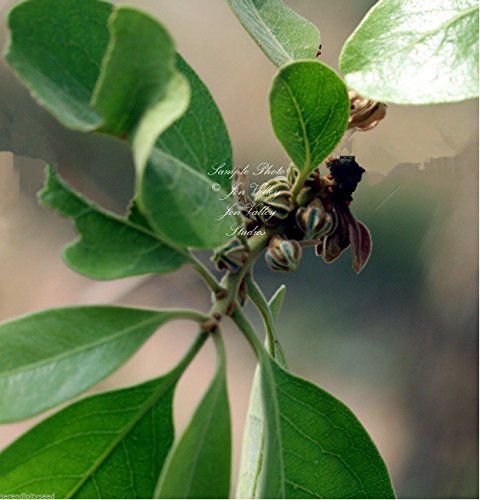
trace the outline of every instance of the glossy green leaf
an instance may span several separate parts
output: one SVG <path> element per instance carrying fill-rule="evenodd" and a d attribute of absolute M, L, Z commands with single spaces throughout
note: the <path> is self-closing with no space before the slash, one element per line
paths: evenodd
<path fill-rule="evenodd" d="M 159 311 L 110 306 L 88 306 L 51 309 L 20 317 L 0 325 L 0 392 L 2 399 L 0 410 L 0 422 L 8 422 L 23 419 L 39 413 L 79 394 L 104 378 L 118 368 L 143 345 L 146 340 L 163 324 L 174 319 L 198 317 L 194 313 L 187 311 Z"/>
<path fill-rule="evenodd" d="M 174 438 L 172 411 L 172 402 L 175 385 L 186 367 L 205 340 L 205 336 L 200 336 L 180 364 L 170 373 L 160 378 L 134 387 L 96 395 L 80 401 L 64 409 L 37 425 L 7 448 L 0 456 L 0 491 L 5 495 L 53 495 L 58 498 L 152 498 L 157 479 Z"/>
<path fill-rule="evenodd" d="M 271 118 L 274 130 L 278 138 L 295 164 L 301 170 L 303 178 L 330 154 L 342 137 L 346 129 L 348 120 L 350 103 L 345 85 L 335 72 L 326 66 L 316 61 L 300 61 L 288 65 L 282 68 L 275 78 L 270 95 Z"/>
<path fill-rule="evenodd" d="M 97 80 L 102 60 L 109 41 L 107 22 L 113 8 L 111 4 L 96 0 L 31 0 L 20 3 L 8 15 L 8 24 L 11 31 L 11 37 L 5 59 L 29 89 L 34 97 L 60 121 L 69 127 L 82 130 L 94 130 L 102 124 L 102 118 L 89 103 Z"/>
<path fill-rule="evenodd" d="M 364 428 L 348 408 L 332 396 L 311 383 L 287 372 L 265 354 L 261 358 L 261 377 L 264 414 L 266 415 L 265 452 L 262 469 L 258 477 L 256 492 L 258 498 L 394 498 L 394 493 L 385 464 Z"/>
<path fill-rule="evenodd" d="M 425 104 L 460 101 L 478 96 L 479 53 L 478 48 L 479 5 L 477 0 L 380 0 L 371 10 L 346 43 L 342 51 L 340 64 L 349 85 L 361 94 L 377 100 L 402 104 Z"/>
<path fill-rule="evenodd" d="M 228 213 L 229 208 L 234 202 L 222 199 L 226 195 L 211 188 L 213 184 L 210 179 L 182 161 L 155 148 L 150 158 L 145 169 L 139 193 L 139 199 L 140 207 L 151 225 L 163 240 L 180 247 L 213 248 L 223 243 L 229 239 L 228 235 L 235 220 L 232 215 Z M 239 210 L 234 206 L 232 210 Z"/>
<path fill-rule="evenodd" d="M 158 136 L 186 111 L 189 100 L 189 87 L 184 77 L 175 70 L 176 53 L 173 41 L 167 32 L 158 21 L 139 11 L 128 7 L 117 7 L 109 20 L 111 39 L 93 97 L 93 105 L 101 113 L 105 120 L 102 130 L 118 137 L 128 137 L 133 147 L 137 170 L 141 173 Z"/>
<path fill-rule="evenodd" d="M 100 209 L 77 193 L 58 177 L 53 168 L 49 167 L 47 171 L 47 177 L 44 189 L 39 195 L 40 201 L 60 214 L 72 219 L 80 237 L 64 249 L 64 259 L 71 268 L 78 272 L 94 279 L 106 280 L 151 273 L 166 273 L 177 269 L 189 260 L 175 249 L 166 245 L 155 235 L 144 227 Z"/>
<path fill-rule="evenodd" d="M 265 452 L 265 434 L 261 389 L 260 367 L 257 366 L 252 384 L 249 403 L 243 437 L 241 461 L 236 494 L 236 498 L 257 498 L 260 474 L 262 470 Z M 286 369 L 286 359 L 276 334 L 274 324 L 278 319 L 284 300 L 286 289 L 285 285 L 281 285 L 277 290 L 266 305 L 269 310 L 269 314 L 262 314 L 266 329 L 270 329 L 270 334 L 273 338 L 273 349 L 267 338 L 264 345 L 269 352 Z"/>
<path fill-rule="evenodd" d="M 285 5 L 282 0 L 228 0 L 229 4 L 241 23 L 264 52 L 275 65 L 281 66 L 298 59 L 315 58 L 320 45 L 320 35 L 318 29 L 311 23 Z"/>
<path fill-rule="evenodd" d="M 215 182 L 219 184 L 228 195 L 231 189 L 232 155 L 232 148 L 228 132 L 222 116 L 208 89 L 195 72 L 181 56 L 177 54 L 177 68 L 190 84 L 191 94 L 189 106 L 186 112 L 163 133 L 157 141 L 156 147 L 162 151 L 178 159 L 200 173 L 207 176 L 211 183 Z"/>
<path fill-rule="evenodd" d="M 231 447 L 230 413 L 228 401 L 226 379 L 225 353 L 221 340 L 217 336 L 216 341 L 219 352 L 219 364 L 215 377 L 195 412 L 191 421 L 179 441 L 173 449 L 167 460 L 159 482 L 155 498 L 228 498 L 230 489 Z"/>

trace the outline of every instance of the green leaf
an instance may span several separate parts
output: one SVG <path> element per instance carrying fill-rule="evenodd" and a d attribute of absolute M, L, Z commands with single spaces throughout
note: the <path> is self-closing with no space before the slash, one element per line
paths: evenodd
<path fill-rule="evenodd" d="M 228 0 L 229 4 L 241 23 L 264 52 L 275 65 L 281 66 L 298 59 L 315 58 L 320 45 L 320 35 L 318 29 L 311 23 L 286 6 L 282 0 Z"/>
<path fill-rule="evenodd" d="M 346 82 L 361 94 L 372 99 L 400 104 L 428 104 L 460 101 L 478 96 L 478 62 L 479 58 L 478 41 L 479 8 L 477 0 L 380 0 L 370 11 L 359 26 L 347 41 L 342 51 L 340 62 L 341 69 L 346 75 Z"/>
<path fill-rule="evenodd" d="M 266 428 L 266 443 L 262 469 L 258 478 L 256 494 L 260 498 L 394 498 L 394 493 L 386 467 L 375 446 L 365 430 L 350 410 L 342 403 L 329 394 L 307 381 L 290 374 L 265 354 L 261 356 L 261 378 Z"/>
<path fill-rule="evenodd" d="M 138 201 L 142 211 L 147 217 L 150 224 L 161 237 L 165 241 L 175 246 L 201 248 L 212 248 L 220 245 L 230 238 L 228 234 L 235 223 L 235 219 L 228 212 L 229 206 L 234 204 L 224 199 L 225 193 L 213 191 L 211 180 L 180 160 L 155 148 L 146 166 L 140 188 Z M 234 212 L 239 209 L 233 206 Z"/>
<path fill-rule="evenodd" d="M 28 0 L 13 8 L 9 16 L 11 40 L 6 56 L 7 61 L 38 101 L 66 126 L 85 131 L 98 130 L 131 141 L 139 176 L 158 137 L 187 109 L 189 98 L 188 82 L 175 68 L 176 54 L 174 44 L 166 30 L 153 18 L 134 9 L 126 7 L 115 7 L 100 0 Z"/>
<path fill-rule="evenodd" d="M 230 175 L 211 174 L 217 166 L 228 172 L 232 170 L 232 151 L 224 122 L 209 92 L 190 67 L 176 54 L 174 44 L 165 29 L 154 19 L 132 8 L 118 7 L 111 9 L 103 16 L 80 16 L 76 0 L 29 0 L 21 6 L 14 8 L 10 16 L 12 39 L 7 59 L 25 83 L 63 124 L 87 130 L 98 130 L 128 140 L 132 146 L 137 174 L 137 204 L 153 231 L 173 247 L 212 248 L 226 242 L 236 219 L 226 213 L 231 202 L 226 199 L 231 187 Z M 70 96 L 70 78 L 82 74 L 81 60 L 67 55 L 55 59 L 54 67 L 43 62 L 58 52 L 62 54 L 73 40 L 76 48 L 72 53 L 88 51 L 89 44 L 84 40 L 84 33 L 92 33 L 96 28 L 105 38 L 102 48 L 95 53 L 95 74 L 91 71 L 88 89 L 82 81 L 77 86 L 83 89 L 81 111 L 95 113 L 96 120 L 82 125 L 74 111 L 79 107 L 76 95 Z M 176 127 L 170 127 L 188 109 L 190 94 L 189 81 L 193 88 L 192 102 L 186 117 Z M 30 41 L 38 38 L 44 51 L 37 55 Z M 101 1 L 88 0 L 88 5 L 94 13 Z M 28 70 L 23 70 L 22 61 L 30 56 Z M 224 190 L 211 189 L 214 181 Z M 44 16 L 48 16 L 47 29 L 42 24 Z M 159 151 L 151 154 L 157 140 Z M 76 108 L 68 105 L 74 96 Z M 62 22 L 72 17 L 76 22 Z M 55 37 L 59 29 L 63 37 Z M 158 140 L 163 131 L 166 135 Z"/>
<path fill-rule="evenodd" d="M 249 405 L 244 429 L 240 470 L 237 487 L 236 498 L 256 498 L 258 490 L 260 474 L 262 470 L 265 453 L 265 426 L 263 417 L 260 370 L 260 366 L 257 366 L 253 380 L 250 395 Z M 285 285 L 281 285 L 267 303 L 260 289 L 252 280 L 247 282 L 252 299 L 258 295 L 260 299 L 256 304 L 262 314 L 266 329 L 272 337 L 273 345 L 269 342 L 268 335 L 265 341 L 265 347 L 269 352 L 283 367 L 287 366 L 285 355 L 276 334 L 274 324 L 278 319 L 284 300 L 286 289 Z"/>
<path fill-rule="evenodd" d="M 214 378 L 183 435 L 170 454 L 163 470 L 156 493 L 154 498 L 228 498 L 230 487 L 231 445 L 230 415 L 227 392 L 226 377 L 225 354 L 222 340 L 217 336 L 215 340 L 219 351 L 219 365 Z"/>
<path fill-rule="evenodd" d="M 78 272 L 94 279 L 106 280 L 151 273 L 163 273 L 174 271 L 189 261 L 186 257 L 174 249 L 166 245 L 148 229 L 100 209 L 80 196 L 58 177 L 53 167 L 48 167 L 45 187 L 39 195 L 40 201 L 60 214 L 73 220 L 80 237 L 64 249 L 64 259 L 71 268 Z"/>
<path fill-rule="evenodd" d="M 273 320 L 276 321 L 278 320 L 284 302 L 286 291 L 286 285 L 281 285 L 272 296 L 268 303 L 272 316 Z"/>
<path fill-rule="evenodd" d="M 99 74 L 101 62 L 109 41 L 107 22 L 113 8 L 111 4 L 96 0 L 29 0 L 21 3 L 13 8 L 8 17 L 8 24 L 12 34 L 6 55 L 6 60 L 40 103 L 60 121 L 69 127 L 82 130 L 94 130 L 102 124 L 102 118 L 89 103 Z"/>
<path fill-rule="evenodd" d="M 176 53 L 173 41 L 168 33 L 156 20 L 145 14 L 129 7 L 117 7 L 109 20 L 111 39 L 93 97 L 94 106 L 101 113 L 105 120 L 102 130 L 118 137 L 128 137 L 133 147 L 137 170 L 140 175 L 159 135 L 187 110 L 189 99 L 189 87 L 184 77 L 175 70 Z"/>
<path fill-rule="evenodd" d="M 20 317 L 0 325 L 0 392 L 2 399 L 0 410 L 0 423 L 9 422 L 30 417 L 69 399 L 79 394 L 104 378 L 118 368 L 143 345 L 146 340 L 164 323 L 181 318 L 199 318 L 197 313 L 186 311 L 158 311 L 109 306 L 89 306 L 52 309 Z"/>
<path fill-rule="evenodd" d="M 157 148 L 183 162 L 199 173 L 207 175 L 210 182 L 219 183 L 227 194 L 231 192 L 232 148 L 228 132 L 225 123 L 219 110 L 208 89 L 195 72 L 181 56 L 177 54 L 177 68 L 187 80 L 191 89 L 191 96 L 188 110 L 159 137 L 156 144 Z"/>
<path fill-rule="evenodd" d="M 326 66 L 316 61 L 299 61 L 282 68 L 275 78 L 270 95 L 271 118 L 274 130 L 278 138 L 295 164 L 301 170 L 303 179 L 330 154 L 342 137 L 346 129 L 348 120 L 350 103 L 345 85 L 335 72 Z"/>
<path fill-rule="evenodd" d="M 182 361 L 173 371 L 162 377 L 134 387 L 96 395 L 71 405 L 40 423 L 7 448 L 0 456 L 0 491 L 4 494 L 16 495 L 20 494 L 53 495 L 58 498 L 152 498 L 156 482 L 174 437 L 172 410 L 173 393 L 177 382 L 186 367 L 205 340 L 206 336 L 200 336 Z"/>
<path fill-rule="evenodd" d="M 191 89 L 191 100 L 187 112 L 159 137 L 156 147 L 143 173 L 143 177 L 138 183 L 137 201 L 152 227 L 162 238 L 175 246 L 203 248 L 213 248 L 228 240 L 232 225 L 236 225 L 232 215 L 225 213 L 235 203 L 227 199 L 231 189 L 231 175 L 233 169 L 231 144 L 224 121 L 209 91 L 193 70 L 181 57 L 177 55 L 177 68 L 187 80 Z M 219 186 L 220 190 L 213 190 L 214 182 Z M 238 211 L 237 207 L 233 206 L 232 211 Z"/>

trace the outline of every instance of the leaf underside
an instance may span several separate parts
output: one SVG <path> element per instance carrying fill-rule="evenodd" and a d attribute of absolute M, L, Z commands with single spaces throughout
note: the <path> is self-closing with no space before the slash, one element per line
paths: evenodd
<path fill-rule="evenodd" d="M 52 309 L 28 315 L 0 324 L 0 391 L 2 398 L 0 409 L 0 422 L 9 422 L 27 418 L 70 399 L 94 385 L 125 363 L 161 325 L 168 321 L 183 317 L 180 311 L 155 311 L 115 306 L 87 306 Z"/>
<path fill-rule="evenodd" d="M 460 101 L 478 96 L 479 57 L 478 40 L 479 7 L 477 0 L 409 0 L 400 2 L 396 0 L 381 0 L 371 10 L 345 44 L 340 57 L 340 66 L 348 84 L 362 95 L 373 99 L 400 104 L 429 104 Z"/>
<path fill-rule="evenodd" d="M 243 26 L 273 63 L 279 67 L 298 59 L 315 58 L 320 45 L 320 35 L 318 29 L 310 22 L 292 10 L 281 0 L 228 0 L 231 8 Z"/>

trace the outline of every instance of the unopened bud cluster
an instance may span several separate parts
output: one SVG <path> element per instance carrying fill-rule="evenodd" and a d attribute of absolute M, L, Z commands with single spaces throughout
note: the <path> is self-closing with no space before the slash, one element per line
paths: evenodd
<path fill-rule="evenodd" d="M 302 246 L 315 246 L 316 254 L 322 257 L 326 263 L 332 262 L 346 249 L 351 246 L 353 267 L 358 273 L 362 270 L 369 258 L 372 244 L 370 234 L 366 226 L 357 220 L 350 211 L 352 196 L 365 171 L 356 161 L 354 156 L 329 157 L 326 162 L 328 173 L 322 176 L 319 166 L 304 180 L 300 189 L 295 191 L 295 199 L 292 198 L 292 192 L 300 175 L 299 170 L 293 165 L 289 167 L 286 176 L 275 177 L 264 182 L 250 199 L 245 189 L 240 190 L 243 196 L 238 196 L 239 207 L 243 207 L 244 221 L 247 231 L 267 227 L 273 234 L 270 238 L 265 256 L 266 261 L 271 270 L 285 272 L 294 271 L 298 268 L 302 255 Z M 375 127 L 386 115 L 386 104 L 363 97 L 350 90 L 350 115 L 348 124 L 349 134 L 344 135 L 349 138 L 354 131 L 368 131 Z M 219 270 L 226 269 L 234 273 L 238 272 L 248 259 L 248 249 L 237 238 L 215 252 L 213 259 Z M 233 179 L 244 188 L 247 183 L 245 179 Z M 252 206 L 253 210 L 245 210 L 246 206 Z"/>

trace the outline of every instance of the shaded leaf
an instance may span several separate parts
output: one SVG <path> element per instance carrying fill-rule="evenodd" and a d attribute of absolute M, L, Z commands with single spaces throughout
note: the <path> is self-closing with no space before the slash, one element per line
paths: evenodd
<path fill-rule="evenodd" d="M 194 345 L 176 368 L 165 376 L 134 387 L 96 395 L 76 403 L 55 414 L 34 427 L 0 454 L 0 491 L 4 494 L 17 494 L 53 495 L 58 498 L 152 498 L 156 481 L 174 438 L 172 411 L 173 393 L 177 382 L 186 367 L 207 337 L 200 335 Z"/>
<path fill-rule="evenodd" d="M 94 130 L 102 124 L 102 118 L 89 103 L 99 74 L 101 63 L 109 41 L 107 22 L 113 8 L 111 4 L 96 0 L 85 0 L 81 2 L 74 0 L 29 0 L 21 3 L 13 8 L 8 17 L 8 23 L 11 33 L 10 42 L 5 56 L 7 61 L 38 101 L 42 105 L 60 121 L 69 127 L 82 130 Z"/>
<path fill-rule="evenodd" d="M 191 91 L 191 96 L 189 106 L 186 112 L 163 133 L 157 141 L 156 147 L 166 153 L 178 159 L 198 172 L 208 176 L 210 182 L 218 182 L 228 195 L 231 189 L 231 176 L 219 171 L 231 172 L 233 168 L 232 163 L 232 148 L 226 125 L 220 112 L 208 89 L 195 72 L 181 56 L 177 54 L 176 66 L 189 83 Z"/>
<path fill-rule="evenodd" d="M 241 23 L 264 52 L 275 65 L 281 66 L 298 59 L 315 58 L 320 45 L 320 34 L 314 25 L 285 5 L 282 0 L 228 0 L 229 4 Z"/>
<path fill-rule="evenodd" d="M 155 498 L 228 498 L 230 489 L 231 445 L 230 413 L 227 394 L 225 356 L 223 345 L 217 336 L 216 340 L 219 350 L 219 365 L 214 378 L 185 431 L 168 458 L 161 476 Z"/>
<path fill-rule="evenodd" d="M 277 321 L 279 317 L 284 301 L 286 292 L 286 285 L 281 285 L 272 296 L 269 301 L 268 304 L 274 321 Z"/>
<path fill-rule="evenodd" d="M 0 422 L 9 422 L 26 418 L 39 413 L 79 394 L 104 378 L 118 368 L 143 345 L 146 340 L 163 324 L 174 319 L 196 317 L 194 313 L 186 311 L 159 311 L 110 306 L 87 306 L 52 309 L 20 317 L 0 325 L 0 392 L 2 396 L 2 404 L 0 408 Z"/>
<path fill-rule="evenodd" d="M 211 181 L 204 175 L 174 157 L 155 149 L 149 159 L 140 188 L 138 200 L 143 213 L 147 216 L 149 223 L 164 240 L 176 246 L 202 248 L 212 248 L 220 245 L 229 239 L 228 234 L 236 220 L 227 212 L 230 202 L 221 199 L 224 195 L 213 190 Z"/>
<path fill-rule="evenodd" d="M 282 68 L 275 78 L 270 95 L 270 104 L 272 123 L 276 135 L 297 167 L 301 170 L 302 178 L 306 176 L 327 157 L 341 139 L 347 127 L 350 106 L 347 90 L 343 82 L 334 71 L 319 62 L 311 61 L 300 61 L 288 65 Z"/>
<path fill-rule="evenodd" d="M 150 273 L 163 273 L 175 270 L 187 262 L 187 258 L 161 241 L 150 231 L 144 227 L 102 210 L 79 195 L 57 176 L 53 168 L 48 167 L 45 187 L 39 195 L 40 201 L 60 214 L 73 220 L 80 237 L 64 249 L 64 258 L 68 265 L 78 272 L 95 279 L 116 279 Z"/>
<path fill-rule="evenodd" d="M 340 59 L 340 66 L 348 84 L 361 94 L 372 99 L 400 104 L 427 104 L 458 101 L 478 96 L 478 26 L 479 8 L 477 0 L 410 0 L 400 2 L 396 0 L 380 0 L 370 11 L 345 44 Z"/>
<path fill-rule="evenodd" d="M 365 430 L 350 410 L 342 403 L 329 394 L 312 384 L 285 371 L 266 355 L 262 355 L 261 362 L 262 394 L 266 419 L 266 443 L 262 469 L 258 482 L 257 497 L 262 498 L 394 498 L 394 494 L 386 467 L 376 448 Z"/>
<path fill-rule="evenodd" d="M 187 109 L 189 98 L 188 82 L 175 69 L 175 48 L 166 30 L 153 18 L 134 9 L 126 7 L 114 7 L 110 4 L 99 0 L 28 0 L 13 8 L 9 16 L 11 39 L 6 56 L 7 61 L 37 100 L 67 127 L 88 131 L 99 130 L 131 141 L 140 174 L 158 136 Z"/>
<path fill-rule="evenodd" d="M 262 406 L 260 367 L 257 366 L 252 384 L 249 403 L 243 435 L 242 451 L 240 468 L 236 494 L 236 498 L 257 498 L 260 474 L 262 470 L 265 453 L 265 427 Z M 268 305 L 273 323 L 278 319 L 287 287 L 281 285 L 271 298 Z M 283 367 L 287 367 L 285 356 L 275 332 L 274 323 L 270 327 L 274 342 L 274 348 L 270 352 L 268 338 L 265 342 L 265 346 L 268 351 Z"/>
<path fill-rule="evenodd" d="M 184 113 L 188 106 L 190 94 L 188 83 L 175 69 L 176 52 L 173 41 L 168 33 L 158 21 L 135 9 L 127 7 L 117 7 L 108 21 L 111 34 L 110 42 L 93 97 L 94 106 L 104 117 L 103 131 L 119 137 L 128 137 L 133 147 L 137 170 L 140 175 L 159 135 Z"/>

